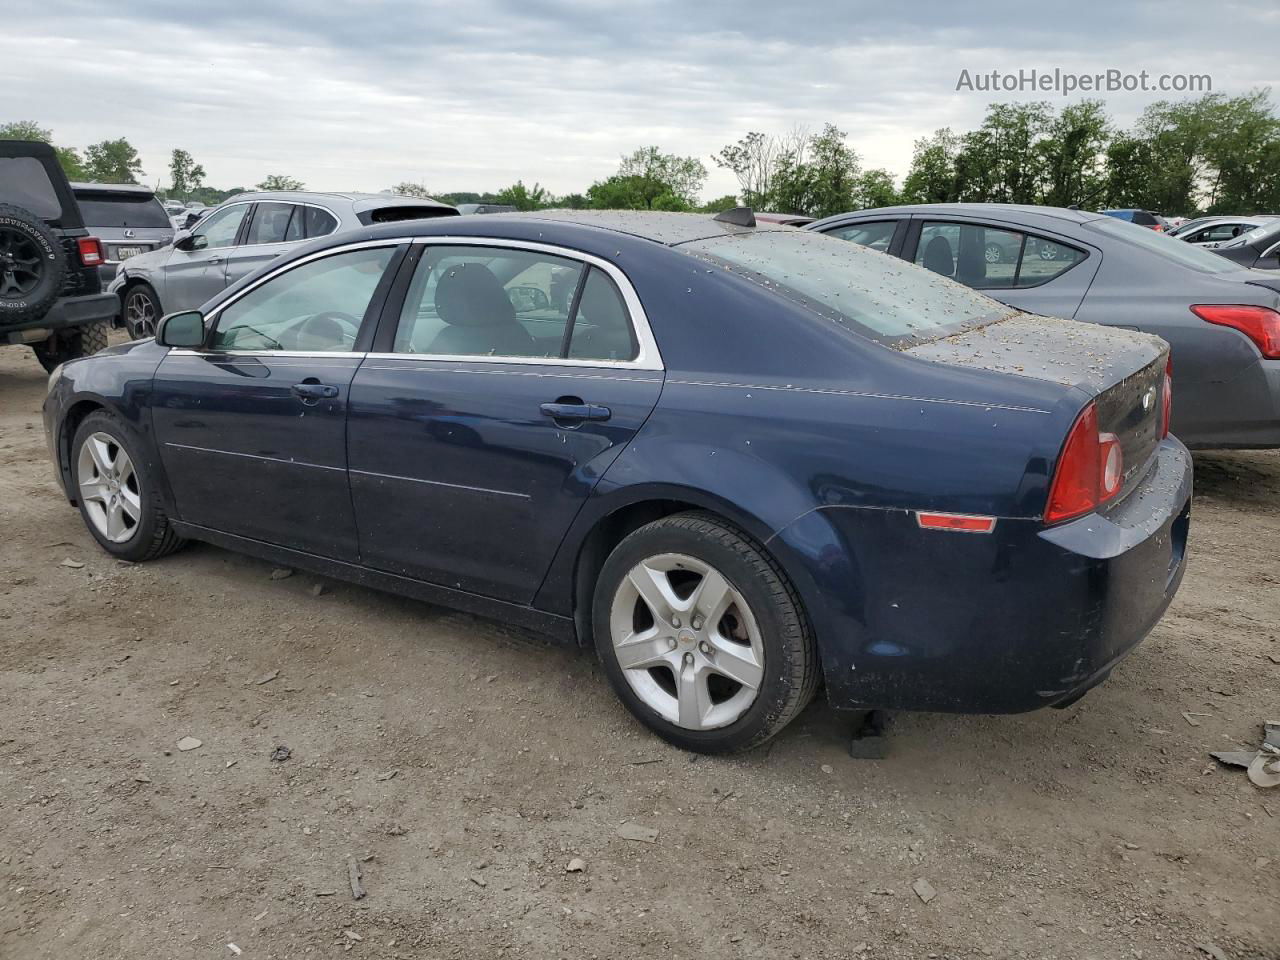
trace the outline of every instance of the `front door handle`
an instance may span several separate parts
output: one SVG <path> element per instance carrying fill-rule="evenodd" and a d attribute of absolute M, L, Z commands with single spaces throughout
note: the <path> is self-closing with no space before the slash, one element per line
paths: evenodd
<path fill-rule="evenodd" d="M 329 399 L 337 397 L 339 392 L 338 387 L 327 385 L 311 380 L 295 384 L 291 388 L 292 392 L 304 401 L 316 402 L 320 399 Z"/>
<path fill-rule="evenodd" d="M 577 398 L 562 397 L 555 402 L 544 403 L 539 406 L 542 414 L 558 422 L 607 421 L 611 416 L 611 410 L 603 405 L 585 403 Z"/>
<path fill-rule="evenodd" d="M 207 263 L 212 264 L 217 264 L 222 262 L 223 257 L 212 257 L 207 260 Z"/>

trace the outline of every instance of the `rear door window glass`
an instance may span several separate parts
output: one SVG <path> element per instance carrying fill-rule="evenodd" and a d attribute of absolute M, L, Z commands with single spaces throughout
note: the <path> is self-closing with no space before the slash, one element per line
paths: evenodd
<path fill-rule="evenodd" d="M 1059 276 L 1086 256 L 1083 250 L 1024 233 L 980 224 L 926 221 L 922 225 L 915 261 L 920 266 L 976 289 L 1006 289 L 1038 286 Z"/>
<path fill-rule="evenodd" d="M 260 202 L 256 205 L 245 243 L 249 245 L 270 244 L 285 242 L 291 218 L 295 209 L 293 204 L 277 202 Z"/>

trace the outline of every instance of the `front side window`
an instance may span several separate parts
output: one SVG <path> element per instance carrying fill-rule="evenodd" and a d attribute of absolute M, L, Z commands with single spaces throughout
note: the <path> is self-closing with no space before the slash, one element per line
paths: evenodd
<path fill-rule="evenodd" d="M 224 308 L 219 314 L 213 343 L 216 350 L 276 351 L 281 350 L 320 351 L 351 351 L 365 314 L 395 249 L 394 245 L 349 251 L 314 260 L 275 276 Z"/>
<path fill-rule="evenodd" d="M 897 226 L 897 221 L 891 220 L 856 224 L 827 231 L 832 236 L 859 244 L 883 252 L 887 252 Z"/>
<path fill-rule="evenodd" d="M 616 287 L 602 271 L 567 258 L 515 249 L 472 246 L 432 246 L 425 251 L 407 293 L 393 348 L 398 353 L 447 356 L 485 356 L 509 358 L 570 358 L 584 360 L 631 360 L 637 355 L 629 317 Z"/>
<path fill-rule="evenodd" d="M 200 249 L 211 249 L 233 246 L 245 215 L 250 207 L 246 204 L 237 204 L 211 214 L 199 224 L 198 229 L 193 232 L 193 237 L 204 238 Z"/>
<path fill-rule="evenodd" d="M 922 225 L 915 261 L 918 265 L 977 289 L 1011 289 L 1037 286 L 1055 278 L 1085 257 L 1084 251 L 1020 232 L 978 224 L 926 221 Z"/>
<path fill-rule="evenodd" d="M 272 244 L 284 242 L 287 238 L 291 218 L 295 209 L 293 204 L 279 202 L 259 202 L 256 207 L 245 241 L 247 245 Z"/>
<path fill-rule="evenodd" d="M 910 264 L 816 232 L 763 230 L 696 240 L 676 245 L 676 249 L 742 275 L 774 293 L 882 343 L 910 345 L 957 333 L 1011 315 L 1012 309 L 975 291 Z"/>

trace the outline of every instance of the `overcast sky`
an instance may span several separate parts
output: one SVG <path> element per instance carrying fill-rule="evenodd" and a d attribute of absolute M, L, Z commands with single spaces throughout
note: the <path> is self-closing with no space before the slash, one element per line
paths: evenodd
<path fill-rule="evenodd" d="M 560 193 L 580 190 L 615 170 L 619 155 L 645 143 L 701 158 L 711 171 L 707 197 L 735 191 L 733 175 L 714 167 L 709 156 L 750 129 L 776 133 L 834 122 L 847 132 L 867 164 L 905 174 L 914 139 L 946 124 L 961 130 L 977 123 L 992 95 L 954 90 L 961 71 L 1019 70 L 1209 72 L 1215 91 L 1233 93 L 1264 85 L 1280 86 L 1280 6 L 1273 3 L 1191 0 L 1133 3 L 1072 0 L 1068 3 L 846 2 L 797 3 L 715 0 L 614 4 L 584 0 L 480 0 L 318 3 L 314 0 L 46 2 L 25 6 L 20 27 L 8 23 L 0 63 L 0 121 L 30 119 L 52 128 L 59 145 L 77 146 L 124 135 L 140 150 L 148 183 L 166 182 L 169 150 L 180 145 L 202 162 L 213 186 L 251 185 L 272 171 L 297 176 L 313 189 L 383 189 L 403 180 L 423 181 L 434 191 L 497 189 L 521 178 Z M 1105 96 L 1113 116 L 1128 124 L 1147 103 L 1169 96 L 1151 92 Z M 1054 95 L 1005 95 L 999 98 L 1068 101 Z"/>

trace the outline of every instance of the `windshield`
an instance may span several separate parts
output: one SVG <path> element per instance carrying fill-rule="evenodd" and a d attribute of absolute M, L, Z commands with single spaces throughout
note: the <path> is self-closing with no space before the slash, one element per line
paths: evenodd
<path fill-rule="evenodd" d="M 1007 316 L 1016 311 L 965 286 L 895 257 L 819 233 L 796 230 L 764 230 L 685 242 L 675 248 L 726 267 L 783 296 L 885 344 L 907 346 L 953 334 Z"/>
<path fill-rule="evenodd" d="M 1102 218 L 1087 222 L 1084 226 L 1088 229 L 1114 237 L 1144 248 L 1156 254 L 1202 273 L 1222 273 L 1240 269 L 1238 265 L 1212 252 L 1141 226 L 1113 218 Z"/>
<path fill-rule="evenodd" d="M 84 193 L 77 191 L 76 195 L 86 226 L 112 228 L 155 228 L 172 229 L 169 215 L 154 196 L 103 193 Z"/>

